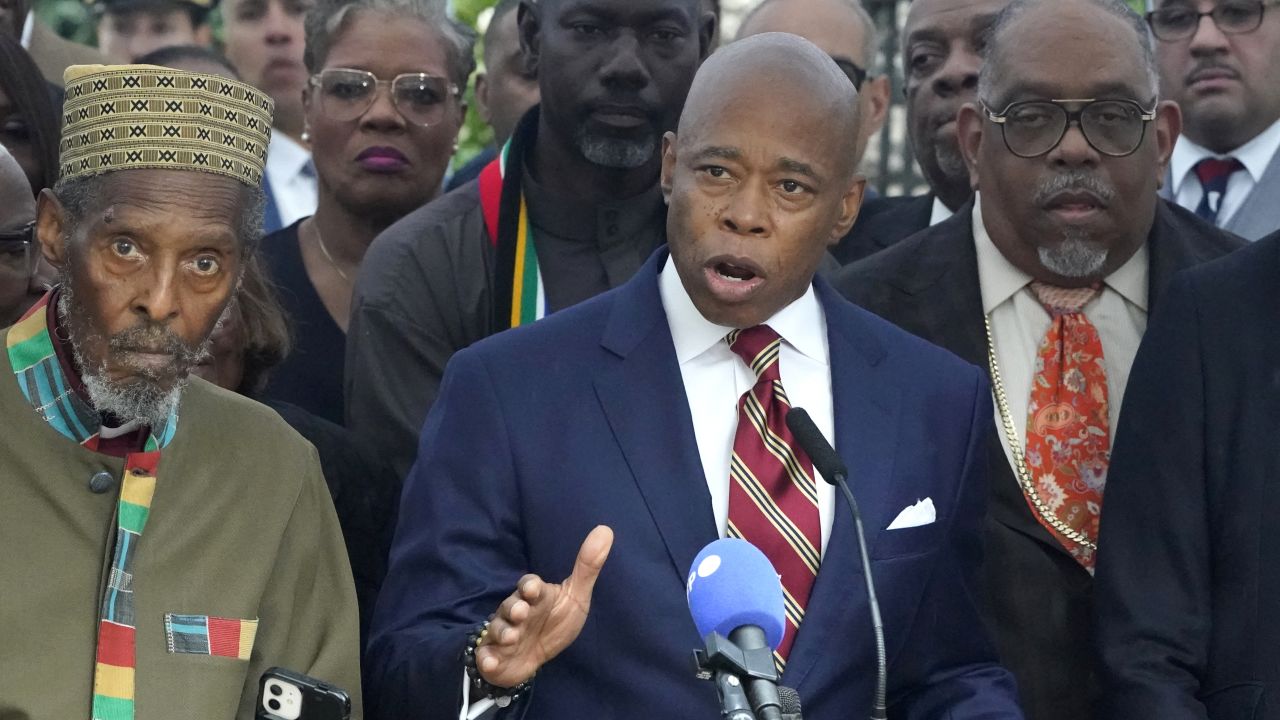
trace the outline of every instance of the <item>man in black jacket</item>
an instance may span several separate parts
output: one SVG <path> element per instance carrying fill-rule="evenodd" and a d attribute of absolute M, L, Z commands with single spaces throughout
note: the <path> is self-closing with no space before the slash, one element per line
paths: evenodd
<path fill-rule="evenodd" d="M 974 100 L 985 35 L 998 12 L 1009 0 L 914 0 L 902 32 L 903 66 L 905 70 L 905 94 L 910 145 L 931 190 L 924 195 L 874 198 L 865 203 L 855 225 L 831 253 L 845 265 L 872 254 L 948 218 L 972 197 L 968 174 L 958 147 L 955 119 L 960 106 Z"/>
<path fill-rule="evenodd" d="M 1102 532 L 1104 547 L 1097 577 L 1097 617 L 1103 704 L 1099 719 L 1160 718 L 1170 720 L 1280 719 L 1280 561 L 1280 456 L 1276 441 L 1280 428 L 1280 234 L 1274 234 L 1237 253 L 1182 274 L 1171 285 L 1137 355 L 1120 425 Z"/>
<path fill-rule="evenodd" d="M 1109 446 L 1131 365 L 1151 308 L 1157 307 L 1173 272 L 1230 252 L 1243 242 L 1158 199 L 1157 189 L 1180 124 L 1176 105 L 1158 102 L 1151 44 L 1140 18 L 1117 0 L 1016 0 L 999 17 L 990 34 L 976 104 L 965 106 L 958 119 L 961 144 L 978 196 L 952 218 L 842 272 L 836 285 L 856 302 L 991 372 L 997 408 L 987 451 L 991 491 L 982 602 L 1002 660 L 1016 675 L 1028 719 L 1071 720 L 1088 717 L 1097 694 L 1092 658 L 1092 572 Z"/>

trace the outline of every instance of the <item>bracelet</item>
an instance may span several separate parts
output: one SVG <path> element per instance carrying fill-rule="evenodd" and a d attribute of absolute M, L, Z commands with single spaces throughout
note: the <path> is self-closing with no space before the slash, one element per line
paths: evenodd
<path fill-rule="evenodd" d="M 512 688 L 504 688 L 494 685 L 483 678 L 477 667 L 476 651 L 483 643 L 488 634 L 491 619 L 476 627 L 468 636 L 463 655 L 466 672 L 476 692 L 481 699 L 492 699 L 499 708 L 505 708 L 529 690 L 533 681 L 532 677 Z"/>

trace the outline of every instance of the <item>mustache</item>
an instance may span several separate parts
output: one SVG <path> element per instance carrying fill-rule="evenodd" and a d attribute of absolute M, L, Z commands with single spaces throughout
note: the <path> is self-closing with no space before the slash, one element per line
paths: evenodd
<path fill-rule="evenodd" d="M 1228 73 L 1233 77 L 1239 77 L 1239 71 L 1228 64 L 1222 62 L 1216 58 L 1210 58 L 1198 62 L 1184 77 L 1184 84 L 1190 85 L 1199 73 L 1214 70 L 1218 70 Z"/>
<path fill-rule="evenodd" d="M 1033 197 L 1035 204 L 1041 206 L 1047 205 L 1056 194 L 1069 191 L 1083 191 L 1093 194 L 1103 203 L 1110 204 L 1117 194 L 1115 188 L 1108 182 L 1095 174 L 1081 170 L 1071 170 L 1056 174 L 1037 183 Z"/>
<path fill-rule="evenodd" d="M 205 353 L 201 346 L 193 347 L 188 345 L 175 333 L 163 325 L 144 322 L 112 335 L 107 339 L 109 350 L 114 353 L 129 352 L 139 352 L 168 355 L 172 356 L 177 366 L 192 365 L 202 360 Z"/>

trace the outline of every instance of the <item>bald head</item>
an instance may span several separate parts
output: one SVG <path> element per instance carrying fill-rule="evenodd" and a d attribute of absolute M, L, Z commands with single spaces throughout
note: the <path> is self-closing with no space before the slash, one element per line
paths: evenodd
<path fill-rule="evenodd" d="M 857 169 L 853 158 L 859 132 L 859 110 L 856 90 L 831 58 L 807 40 L 787 33 L 764 33 L 739 40 L 718 50 L 705 61 L 694 78 L 679 122 L 677 137 L 680 145 L 697 140 L 722 117 L 741 112 L 757 115 L 763 133 L 801 133 L 799 119 L 816 119 L 813 130 L 819 133 L 832 154 L 844 159 L 841 170 L 846 177 Z"/>
<path fill-rule="evenodd" d="M 664 136 L 662 188 L 669 205 L 667 235 L 672 261 L 689 296 L 703 317 L 721 326 L 743 328 L 760 324 L 805 293 L 826 251 L 850 229 L 860 206 L 865 181 L 857 175 L 853 151 L 860 137 L 856 90 L 832 59 L 808 41 L 790 34 L 767 33 L 740 40 L 714 53 L 700 68 L 690 90 L 676 133 Z"/>
<path fill-rule="evenodd" d="M 31 186 L 22 168 L 8 150 L 0 145 L 0 209 L 0 230 L 6 230 L 21 226 L 35 219 L 36 205 Z"/>
<path fill-rule="evenodd" d="M 846 59 L 865 69 L 872 64 L 877 47 L 875 22 L 859 0 L 763 0 L 743 19 L 736 38 L 741 39 L 767 32 L 786 32 L 805 38 L 833 57 Z"/>

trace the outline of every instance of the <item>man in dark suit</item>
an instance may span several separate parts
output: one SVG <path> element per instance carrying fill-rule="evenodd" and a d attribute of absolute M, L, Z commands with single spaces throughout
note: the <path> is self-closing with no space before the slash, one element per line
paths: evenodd
<path fill-rule="evenodd" d="M 1111 432 L 1146 319 L 1175 271 L 1220 256 L 1243 242 L 1158 199 L 1156 191 L 1180 124 L 1176 105 L 1156 102 L 1152 49 L 1141 19 L 1121 3 L 1108 0 L 1014 0 L 991 31 L 977 105 L 965 106 L 959 117 L 961 143 L 978 196 L 956 216 L 842 272 L 835 283 L 851 300 L 991 371 L 998 409 L 986 452 L 991 486 L 982 604 L 1003 662 L 1014 672 L 1028 717 L 1038 720 L 1087 718 L 1097 693 L 1091 652 L 1092 569 Z M 1107 102 L 1055 98 L 1102 98 Z"/>
<path fill-rule="evenodd" d="M 1280 426 L 1280 234 L 1274 234 L 1235 254 L 1181 274 L 1171 285 L 1137 355 L 1117 437 L 1102 533 L 1104 547 L 1097 572 L 1097 616 L 1103 692 L 1100 719 L 1160 718 L 1170 720 L 1277 720 L 1280 712 L 1280 524 L 1280 452 L 1276 442 Z"/>
<path fill-rule="evenodd" d="M 947 219 L 972 197 L 968 173 L 958 147 L 955 119 L 961 105 L 974 100 L 986 30 L 1008 0 L 913 0 L 902 33 L 902 43 L 908 130 L 911 147 L 931 191 L 921 196 L 881 197 L 867 202 L 853 227 L 832 252 L 841 264 L 849 264 L 888 247 L 917 232 Z"/>
<path fill-rule="evenodd" d="M 864 185 L 849 161 L 857 129 L 853 87 L 823 52 L 793 35 L 763 34 L 734 43 L 710 57 L 694 80 L 677 132 L 664 136 L 662 186 L 669 205 L 670 254 L 659 249 L 634 279 L 617 289 L 531 325 L 481 341 L 455 355 L 424 428 L 417 464 L 407 480 L 390 572 L 375 615 L 368 696 L 385 717 L 456 717 L 460 685 L 470 700 L 516 694 L 528 718 L 716 717 L 720 712 L 712 685 L 692 678 L 689 651 L 701 643 L 686 606 L 686 573 L 699 548 L 725 534 L 747 538 L 768 554 L 792 600 L 780 653 L 784 683 L 799 689 L 809 720 L 842 720 L 871 705 L 876 664 L 853 524 L 781 421 L 789 404 L 806 407 L 849 464 L 866 526 L 886 626 L 891 714 L 898 718 L 1020 718 L 1008 673 L 997 665 L 972 602 L 984 492 L 977 454 L 991 407 L 980 372 L 840 299 L 814 272 L 828 248 L 854 221 Z"/>

